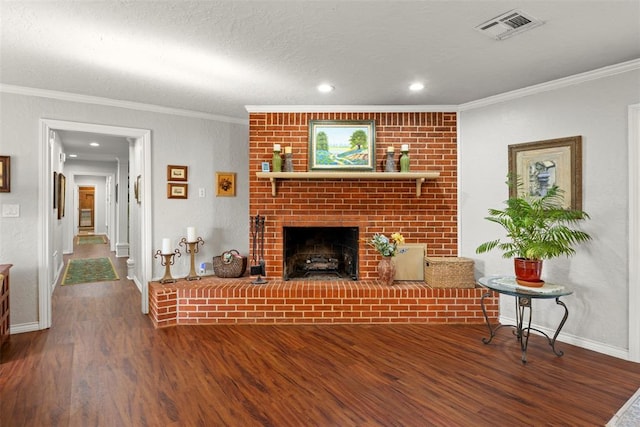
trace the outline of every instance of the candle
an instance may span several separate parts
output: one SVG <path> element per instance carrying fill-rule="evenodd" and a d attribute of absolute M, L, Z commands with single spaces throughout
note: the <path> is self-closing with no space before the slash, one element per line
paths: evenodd
<path fill-rule="evenodd" d="M 195 227 L 187 227 L 187 242 L 196 242 L 197 238 L 196 237 L 196 232 Z"/>
<path fill-rule="evenodd" d="M 170 246 L 171 246 L 171 242 L 169 238 L 163 238 L 162 241 L 162 254 L 169 254 L 172 252 Z"/>
<path fill-rule="evenodd" d="M 401 151 L 409 151 L 408 144 L 403 144 L 401 147 Z"/>
<path fill-rule="evenodd" d="M 393 153 L 394 152 L 394 148 L 393 146 L 389 146 L 387 149 L 388 154 L 389 153 Z"/>
<path fill-rule="evenodd" d="M 285 154 L 288 154 L 292 153 L 292 147 L 288 146 L 290 147 L 285 147 Z"/>
<path fill-rule="evenodd" d="M 277 152 L 281 151 L 281 147 L 280 144 L 274 144 L 273 147 L 273 151 L 279 151 Z"/>

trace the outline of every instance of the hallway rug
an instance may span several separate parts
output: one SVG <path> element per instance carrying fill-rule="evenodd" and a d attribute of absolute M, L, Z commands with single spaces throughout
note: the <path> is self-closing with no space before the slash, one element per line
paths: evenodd
<path fill-rule="evenodd" d="M 106 244 L 107 240 L 105 235 L 78 235 L 77 238 L 77 244 Z"/>
<path fill-rule="evenodd" d="M 104 257 L 103 258 L 81 259 L 70 259 L 66 268 L 62 285 L 70 285 L 84 283 L 90 283 L 106 281 L 114 281 L 119 279 L 112 262 L 110 258 Z"/>
<path fill-rule="evenodd" d="M 640 390 L 638 390 L 623 406 L 606 425 L 608 427 L 635 427 L 640 425 Z"/>

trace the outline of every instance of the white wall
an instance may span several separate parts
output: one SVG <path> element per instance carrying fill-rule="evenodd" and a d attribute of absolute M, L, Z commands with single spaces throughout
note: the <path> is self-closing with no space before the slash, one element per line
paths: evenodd
<path fill-rule="evenodd" d="M 574 295 L 565 298 L 570 314 L 562 333 L 577 338 L 582 344 L 591 343 L 602 350 L 611 347 L 610 353 L 628 349 L 628 210 L 627 107 L 640 101 L 640 71 L 636 70 L 608 77 L 584 82 L 567 87 L 550 90 L 482 107 L 462 111 L 459 118 L 460 170 L 460 255 L 476 259 L 476 276 L 512 273 L 511 260 L 502 259 L 499 252 L 478 256 L 474 249 L 481 243 L 504 235 L 499 227 L 483 219 L 490 207 L 500 207 L 509 194 L 506 187 L 507 145 L 578 135 L 583 135 L 583 208 L 592 218 L 582 228 L 593 236 L 593 241 L 578 248 L 576 256 L 545 261 L 542 277 L 548 281 L 570 285 L 575 291 Z M 554 330 L 563 311 L 552 300 L 534 302 L 534 323 Z M 514 306 L 512 297 L 502 297 L 501 302 L 501 315 L 514 319 Z"/>
<path fill-rule="evenodd" d="M 129 217 L 128 213 L 129 207 L 128 189 L 129 183 L 129 159 L 127 155 L 127 159 L 118 159 L 117 178 L 116 182 L 117 186 L 117 195 L 114 190 L 114 203 L 116 203 L 116 221 L 115 225 L 116 229 L 115 235 L 115 239 L 112 243 L 112 250 L 116 251 L 116 256 L 121 257 L 125 257 L 129 255 Z"/>
<path fill-rule="evenodd" d="M 153 201 L 152 235 L 154 247 L 160 249 L 162 237 L 170 237 L 176 242 L 186 234 L 186 226 L 194 225 L 205 242 L 196 258 L 197 262 L 211 261 L 212 257 L 233 247 L 247 254 L 249 246 L 248 213 L 248 125 L 209 119 L 58 100 L 17 94 L 0 93 L 0 144 L 2 155 L 11 155 L 12 165 L 11 193 L 0 193 L 0 204 L 20 204 L 20 218 L 0 218 L 0 263 L 14 263 L 12 271 L 11 310 L 12 331 L 23 330 L 38 321 L 38 269 L 36 253 L 37 243 L 42 237 L 38 219 L 39 175 L 38 155 L 39 133 L 39 119 L 44 118 L 146 129 L 152 130 L 151 148 Z M 166 196 L 166 168 L 168 164 L 189 165 L 189 198 L 185 200 L 169 200 Z M 215 198 L 214 179 L 216 171 L 237 172 L 237 198 Z M 189 268 L 188 256 L 183 256 L 174 267 L 176 277 L 187 276 Z M 153 254 L 146 254 L 153 262 L 153 277 L 161 277 L 164 272 L 158 261 L 152 258 Z M 197 198 L 197 188 L 205 188 L 206 198 Z"/>
<path fill-rule="evenodd" d="M 51 214 L 49 224 L 51 228 L 52 240 L 52 252 L 51 256 L 52 266 L 48 280 L 54 284 L 58 276 L 62 272 L 64 260 L 63 259 L 64 247 L 63 240 L 63 233 L 64 229 L 62 220 L 57 219 L 58 208 L 56 200 L 56 209 L 53 209 L 53 200 L 49 208 Z M 60 138 L 58 134 L 54 132 L 51 136 L 50 140 L 51 150 L 51 172 L 64 173 L 64 162 L 62 158 L 63 152 L 61 146 Z M 51 184 L 53 187 L 53 173 L 51 173 Z"/>

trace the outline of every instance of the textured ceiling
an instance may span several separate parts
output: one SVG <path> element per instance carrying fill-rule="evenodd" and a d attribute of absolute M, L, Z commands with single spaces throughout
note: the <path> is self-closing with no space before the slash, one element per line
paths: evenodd
<path fill-rule="evenodd" d="M 640 1 L 584 1 L 566 0 L 542 1 L 76 1 L 1 1 L 0 83 L 165 106 L 242 119 L 247 117 L 245 105 L 456 105 L 618 63 L 640 58 Z M 546 23 L 542 26 L 500 42 L 473 30 L 475 26 L 516 7 Z M 315 88 L 320 82 L 330 82 L 337 90 L 328 94 L 319 94 Z M 410 93 L 408 83 L 418 80 L 427 84 L 422 93 Z"/>

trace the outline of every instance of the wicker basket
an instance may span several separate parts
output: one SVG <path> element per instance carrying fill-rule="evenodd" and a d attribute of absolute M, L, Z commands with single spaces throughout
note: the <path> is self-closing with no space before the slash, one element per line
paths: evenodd
<path fill-rule="evenodd" d="M 247 257 L 241 256 L 237 250 L 233 249 L 222 253 L 220 256 L 213 257 L 213 267 L 215 275 L 222 278 L 235 278 L 240 277 L 245 273 L 247 266 Z"/>
<path fill-rule="evenodd" d="M 471 288 L 475 287 L 474 270 L 474 262 L 472 259 L 459 257 L 425 257 L 425 263 L 424 272 L 425 282 L 430 286 L 436 288 Z"/>

